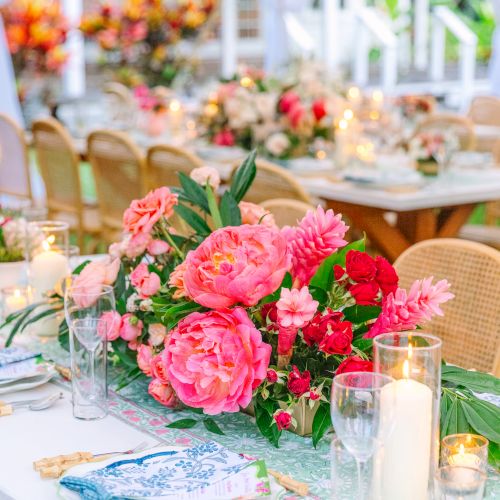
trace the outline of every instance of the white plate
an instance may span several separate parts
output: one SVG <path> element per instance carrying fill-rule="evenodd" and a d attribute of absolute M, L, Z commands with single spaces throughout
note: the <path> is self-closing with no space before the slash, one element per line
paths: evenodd
<path fill-rule="evenodd" d="M 8 384 L 4 384 L 0 386 L 0 394 L 7 394 L 13 392 L 21 391 L 31 389 L 45 384 L 51 380 L 56 374 L 55 370 L 51 370 L 41 375 L 38 375 L 31 377 L 20 379 L 12 382 Z"/>
<path fill-rule="evenodd" d="M 202 159 L 209 160 L 225 162 L 229 162 L 234 161 L 241 159 L 245 157 L 247 153 L 242 149 L 237 147 L 233 147 L 210 145 L 200 146 L 196 148 L 196 152 Z"/>

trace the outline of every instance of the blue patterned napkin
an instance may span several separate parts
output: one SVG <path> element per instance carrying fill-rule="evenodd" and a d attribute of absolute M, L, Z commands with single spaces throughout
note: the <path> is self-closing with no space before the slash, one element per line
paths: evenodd
<path fill-rule="evenodd" d="M 0 367 L 4 366 L 8 364 L 17 362 L 21 361 L 35 357 L 39 355 L 39 353 L 29 351 L 22 347 L 8 347 L 0 349 Z"/>
<path fill-rule="evenodd" d="M 183 498 L 196 497 L 196 491 L 209 487 L 213 483 L 224 480 L 248 467 L 251 462 L 240 455 L 232 452 L 215 442 L 209 442 L 181 451 L 161 451 L 132 458 L 122 458 L 103 467 L 88 471 L 89 464 L 77 467 L 83 472 L 75 474 L 76 468 L 71 470 L 72 475 L 66 475 L 60 480 L 61 485 L 80 494 L 83 500 L 117 500 L 135 498 Z"/>

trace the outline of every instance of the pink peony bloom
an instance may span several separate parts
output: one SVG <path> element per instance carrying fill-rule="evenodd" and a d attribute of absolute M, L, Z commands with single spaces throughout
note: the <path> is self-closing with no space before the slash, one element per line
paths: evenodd
<path fill-rule="evenodd" d="M 162 240 L 155 239 L 155 240 L 150 241 L 150 242 L 147 246 L 147 250 L 150 255 L 155 256 L 161 255 L 169 252 L 171 249 L 170 245 L 166 242 Z"/>
<path fill-rule="evenodd" d="M 229 130 L 222 130 L 215 135 L 213 139 L 213 143 L 220 146 L 226 146 L 230 147 L 235 145 L 235 139 L 233 133 Z"/>
<path fill-rule="evenodd" d="M 92 306 L 103 291 L 103 285 L 113 285 L 116 280 L 120 266 L 120 259 L 115 259 L 111 262 L 109 258 L 105 260 L 90 262 L 85 267 L 78 276 L 75 277 L 72 284 L 74 291 L 72 296 L 75 302 L 79 307 L 84 308 Z"/>
<path fill-rule="evenodd" d="M 152 351 L 152 347 L 145 344 L 140 344 L 137 349 L 137 364 L 141 371 L 145 374 L 150 377 L 152 376 L 152 365 L 151 367 L 153 356 Z"/>
<path fill-rule="evenodd" d="M 173 299 L 177 299 L 188 296 L 184 286 L 184 275 L 186 268 L 186 261 L 184 261 L 177 266 L 169 276 L 168 284 L 170 287 L 177 288 L 173 295 Z"/>
<path fill-rule="evenodd" d="M 140 256 L 145 253 L 146 250 L 152 239 L 151 235 L 148 233 L 137 233 L 126 239 L 126 243 L 125 254 L 127 258 L 132 259 Z"/>
<path fill-rule="evenodd" d="M 130 342 L 134 341 L 141 335 L 143 327 L 143 322 L 134 315 L 130 313 L 127 313 L 122 316 L 122 323 L 120 329 L 120 337 L 125 340 Z"/>
<path fill-rule="evenodd" d="M 277 311 L 278 322 L 280 326 L 286 328 L 290 327 L 301 328 L 307 324 L 315 315 L 319 302 L 314 300 L 311 295 L 307 286 L 304 286 L 300 289 L 291 289 L 282 288 L 280 298 L 276 305 L 278 312 Z"/>
<path fill-rule="evenodd" d="M 165 342 L 164 341 L 167 333 L 166 327 L 160 323 L 154 323 L 149 325 L 148 329 L 149 337 L 149 344 L 153 346 L 158 346 Z"/>
<path fill-rule="evenodd" d="M 105 338 L 109 341 L 114 341 L 119 337 L 121 324 L 122 319 L 120 314 L 115 311 L 106 311 L 100 316 L 100 320 L 98 326 L 98 333 L 101 338 Z"/>
<path fill-rule="evenodd" d="M 154 356 L 151 362 L 152 376 L 157 379 L 164 384 L 169 383 L 168 371 L 165 362 L 165 351 L 163 351 L 155 356 Z"/>
<path fill-rule="evenodd" d="M 146 263 L 141 263 L 134 269 L 130 275 L 131 284 L 136 288 L 141 298 L 147 298 L 157 293 L 161 286 L 160 277 L 156 273 L 148 271 L 148 267 Z"/>
<path fill-rule="evenodd" d="M 162 216 L 169 217 L 173 214 L 173 207 L 178 203 L 177 198 L 177 194 L 172 193 L 168 187 L 161 187 L 150 192 L 142 199 L 132 201 L 131 205 L 125 212 L 123 218 L 123 225 L 125 230 L 130 233 L 135 234 L 142 232 L 145 233 L 150 233 L 155 223 L 159 221 Z"/>
<path fill-rule="evenodd" d="M 260 224 L 276 228 L 277 226 L 273 215 L 262 207 L 253 203 L 242 201 L 238 205 L 241 213 L 242 223 L 252 225 L 256 224 Z"/>
<path fill-rule="evenodd" d="M 215 168 L 207 166 L 196 168 L 190 172 L 190 178 L 194 180 L 197 183 L 204 187 L 207 183 L 211 186 L 214 191 L 218 189 L 221 181 L 219 173 Z"/>
<path fill-rule="evenodd" d="M 220 309 L 240 303 L 246 306 L 253 306 L 262 298 L 276 290 L 281 283 L 290 265 L 290 260 L 285 239 L 278 230 L 261 225 L 243 225 L 235 227 L 224 227 L 214 232 L 203 241 L 199 247 L 187 255 L 184 276 L 184 285 L 189 295 L 196 302 L 208 308 Z"/>
<path fill-rule="evenodd" d="M 450 285 L 446 280 L 442 280 L 432 285 L 433 276 L 429 278 L 415 281 L 411 287 L 409 292 L 403 289 L 399 288 L 394 293 L 390 293 L 384 300 L 381 313 L 370 329 L 364 336 L 366 338 L 373 338 L 380 334 L 395 331 L 412 330 L 422 323 L 428 321 L 435 315 L 442 316 L 443 314 L 440 305 L 455 297 L 452 293 L 448 292 Z"/>
<path fill-rule="evenodd" d="M 231 310 L 213 311 L 202 313 L 192 313 L 179 322 L 178 326 L 172 331 L 164 352 L 170 382 L 182 402 L 191 407 L 202 408 L 206 414 L 214 415 L 223 412 L 236 412 L 250 404 L 253 391 L 266 378 L 271 352 L 271 346 L 263 342 L 260 332 L 256 328 L 243 308 L 237 307 Z"/>
<path fill-rule="evenodd" d="M 148 393 L 156 400 L 160 403 L 169 408 L 177 408 L 179 405 L 179 401 L 170 383 L 164 384 L 158 379 L 153 379 L 150 383 L 148 389 Z"/>
<path fill-rule="evenodd" d="M 343 238 L 349 227 L 341 220 L 341 214 L 335 215 L 331 208 L 325 212 L 319 205 L 315 211 L 309 211 L 296 228 L 283 228 L 282 232 L 288 240 L 289 249 L 292 255 L 292 275 L 294 279 L 294 285 L 298 286 L 307 285 L 324 259 L 348 243 Z"/>

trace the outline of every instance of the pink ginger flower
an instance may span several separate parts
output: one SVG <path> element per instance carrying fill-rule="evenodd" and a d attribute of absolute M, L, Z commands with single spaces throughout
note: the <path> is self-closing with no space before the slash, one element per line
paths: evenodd
<path fill-rule="evenodd" d="M 429 320 L 435 315 L 442 316 L 443 314 L 440 305 L 446 302 L 455 296 L 449 292 L 450 285 L 446 280 L 442 280 L 433 285 L 432 284 L 433 277 L 422 280 L 416 280 L 411 287 L 409 292 L 399 287 L 394 293 L 387 295 L 384 301 L 381 313 L 364 337 L 367 338 L 373 338 L 382 333 L 415 329 L 418 325 Z"/>
<path fill-rule="evenodd" d="M 326 211 L 319 205 L 315 211 L 308 211 L 296 228 L 284 228 L 282 232 L 288 241 L 288 246 L 292 256 L 292 273 L 295 287 L 307 285 L 324 259 L 348 243 L 343 238 L 349 227 L 341 220 L 341 214 L 336 214 L 330 209 Z"/>
<path fill-rule="evenodd" d="M 278 322 L 281 327 L 288 328 L 290 327 L 301 328 L 307 324 L 313 317 L 317 310 L 319 302 L 314 300 L 311 295 L 307 286 L 304 286 L 300 289 L 291 289 L 282 288 L 280 298 L 276 304 Z"/>
<path fill-rule="evenodd" d="M 130 275 L 131 284 L 136 288 L 141 298 L 147 298 L 157 293 L 161 286 L 160 276 L 154 272 L 149 272 L 148 267 L 146 263 L 141 263 L 134 269 Z"/>

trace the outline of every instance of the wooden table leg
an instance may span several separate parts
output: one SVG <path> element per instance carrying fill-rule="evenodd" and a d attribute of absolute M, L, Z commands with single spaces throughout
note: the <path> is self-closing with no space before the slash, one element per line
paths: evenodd
<path fill-rule="evenodd" d="M 468 204 L 466 205 L 455 206 L 450 208 L 447 217 L 443 218 L 437 232 L 437 236 L 442 238 L 449 237 L 455 237 L 458 233 L 463 225 L 466 223 L 475 207 L 475 204 Z"/>
<path fill-rule="evenodd" d="M 424 209 L 416 211 L 398 213 L 398 222 L 397 224 L 399 229 L 409 241 L 416 242 L 436 237 L 437 231 L 437 213 L 432 209 Z"/>

